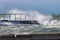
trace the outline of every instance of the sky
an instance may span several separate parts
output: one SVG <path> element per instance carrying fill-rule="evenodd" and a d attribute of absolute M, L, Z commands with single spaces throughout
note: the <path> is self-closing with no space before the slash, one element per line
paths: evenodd
<path fill-rule="evenodd" d="M 56 13 L 60 14 L 60 0 L 0 0 L 0 13 L 6 13 L 8 10 L 13 9 L 28 10 L 34 10 L 38 11 L 42 13 L 48 13 L 52 14 L 50 13 L 56 14 Z"/>

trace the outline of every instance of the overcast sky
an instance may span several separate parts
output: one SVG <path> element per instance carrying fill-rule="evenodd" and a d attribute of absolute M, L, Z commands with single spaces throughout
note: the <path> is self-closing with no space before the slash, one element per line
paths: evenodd
<path fill-rule="evenodd" d="M 11 4 L 11 2 L 16 3 L 54 3 L 59 4 L 60 2 L 60 0 L 0 0 L 0 3 L 10 2 Z"/>
<path fill-rule="evenodd" d="M 60 13 L 60 0 L 0 0 L 0 12 L 5 12 L 10 9 L 14 8 L 19 9 L 26 10 L 30 9 L 28 10 L 36 10 L 43 13 Z"/>

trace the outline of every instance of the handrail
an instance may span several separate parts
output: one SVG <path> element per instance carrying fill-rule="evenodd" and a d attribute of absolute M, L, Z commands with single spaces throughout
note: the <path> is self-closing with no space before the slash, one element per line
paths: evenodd
<path fill-rule="evenodd" d="M 5 20 L 5 19 L 8 20 L 22 20 L 22 17 L 21 19 L 22 15 L 24 15 L 24 20 L 26 20 L 26 14 L 4 14 L 0 14 L 0 20 Z M 19 19 L 17 19 L 17 16 L 19 16 Z M 2 18 L 3 19 L 1 19 L 1 18 Z"/>

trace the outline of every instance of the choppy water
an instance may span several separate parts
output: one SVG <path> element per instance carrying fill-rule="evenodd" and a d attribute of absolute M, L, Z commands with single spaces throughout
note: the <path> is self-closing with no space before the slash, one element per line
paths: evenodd
<path fill-rule="evenodd" d="M 42 32 L 60 32 L 60 28 L 46 28 L 46 27 L 42 25 L 38 25 L 32 24 L 33 25 L 21 24 L 10 24 L 12 25 L 8 24 L 10 25 L 6 24 L 8 25 L 3 25 L 1 26 L 0 24 L 0 35 L 5 34 L 16 34 L 25 33 L 29 33 Z"/>
<path fill-rule="evenodd" d="M 37 11 L 21 11 L 17 9 L 13 9 L 9 11 L 10 12 L 7 12 L 11 14 L 10 16 L 8 15 L 4 15 L 6 16 L 2 17 L 1 16 L 3 16 L 3 14 L 1 15 L 0 14 L 1 19 L 0 17 L 0 20 L 14 20 L 15 20 L 16 17 L 16 21 L 17 20 L 35 20 L 37 21 L 41 24 L 43 25 L 27 25 L 21 24 L 23 25 L 18 24 L 6 23 L 7 22 L 3 23 L 5 22 L 1 23 L 0 24 L 0 35 L 5 34 L 16 34 L 25 33 L 29 33 L 42 32 L 60 32 L 60 20 L 54 20 L 52 16 L 53 15 L 47 15 L 40 13 Z M 17 15 L 12 15 L 13 14 L 15 14 L 18 13 Z M 21 15 L 18 15 L 19 14 Z M 26 17 L 26 18 L 25 19 L 25 17 Z M 3 19 L 3 18 L 4 18 L 5 19 Z M 20 18 L 21 18 L 22 19 L 20 19 Z"/>

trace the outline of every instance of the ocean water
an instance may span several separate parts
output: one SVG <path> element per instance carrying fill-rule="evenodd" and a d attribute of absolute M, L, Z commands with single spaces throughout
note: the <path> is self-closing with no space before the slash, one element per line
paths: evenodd
<path fill-rule="evenodd" d="M 16 18 L 16 20 L 35 20 L 39 23 L 40 23 L 40 25 L 34 24 L 16 24 L 8 22 L 3 22 L 1 23 L 0 21 L 0 35 L 7 34 L 22 34 L 20 33 L 25 34 L 30 33 L 28 34 L 32 33 L 43 32 L 60 32 L 60 20 L 57 20 L 53 19 L 52 15 L 47 15 L 40 13 L 37 11 L 30 11 L 32 10 L 28 11 L 23 11 L 16 9 L 11 9 L 13 10 L 9 10 L 9 12 L 11 15 L 10 16 L 8 15 L 5 16 L 4 19 L 3 18 L 2 16 L 1 18 L 2 14 L 1 16 L 0 14 L 0 20 L 3 20 L 5 19 L 5 20 L 9 20 L 10 17 L 10 20 L 15 20 L 15 16 Z M 16 14 L 17 12 L 17 15 L 12 15 L 13 14 Z M 24 14 L 22 15 L 18 15 L 19 14 Z M 20 19 L 20 18 L 21 18 L 22 19 Z"/>
<path fill-rule="evenodd" d="M 30 25 L 32 24 L 8 24 L 10 23 L 7 24 L 3 25 L 5 24 L 1 25 L 0 26 L 0 35 L 4 35 L 7 34 L 5 35 L 10 34 L 28 34 L 40 32 L 60 32 L 60 28 L 48 28 L 42 25 L 38 25 L 34 24 Z"/>

